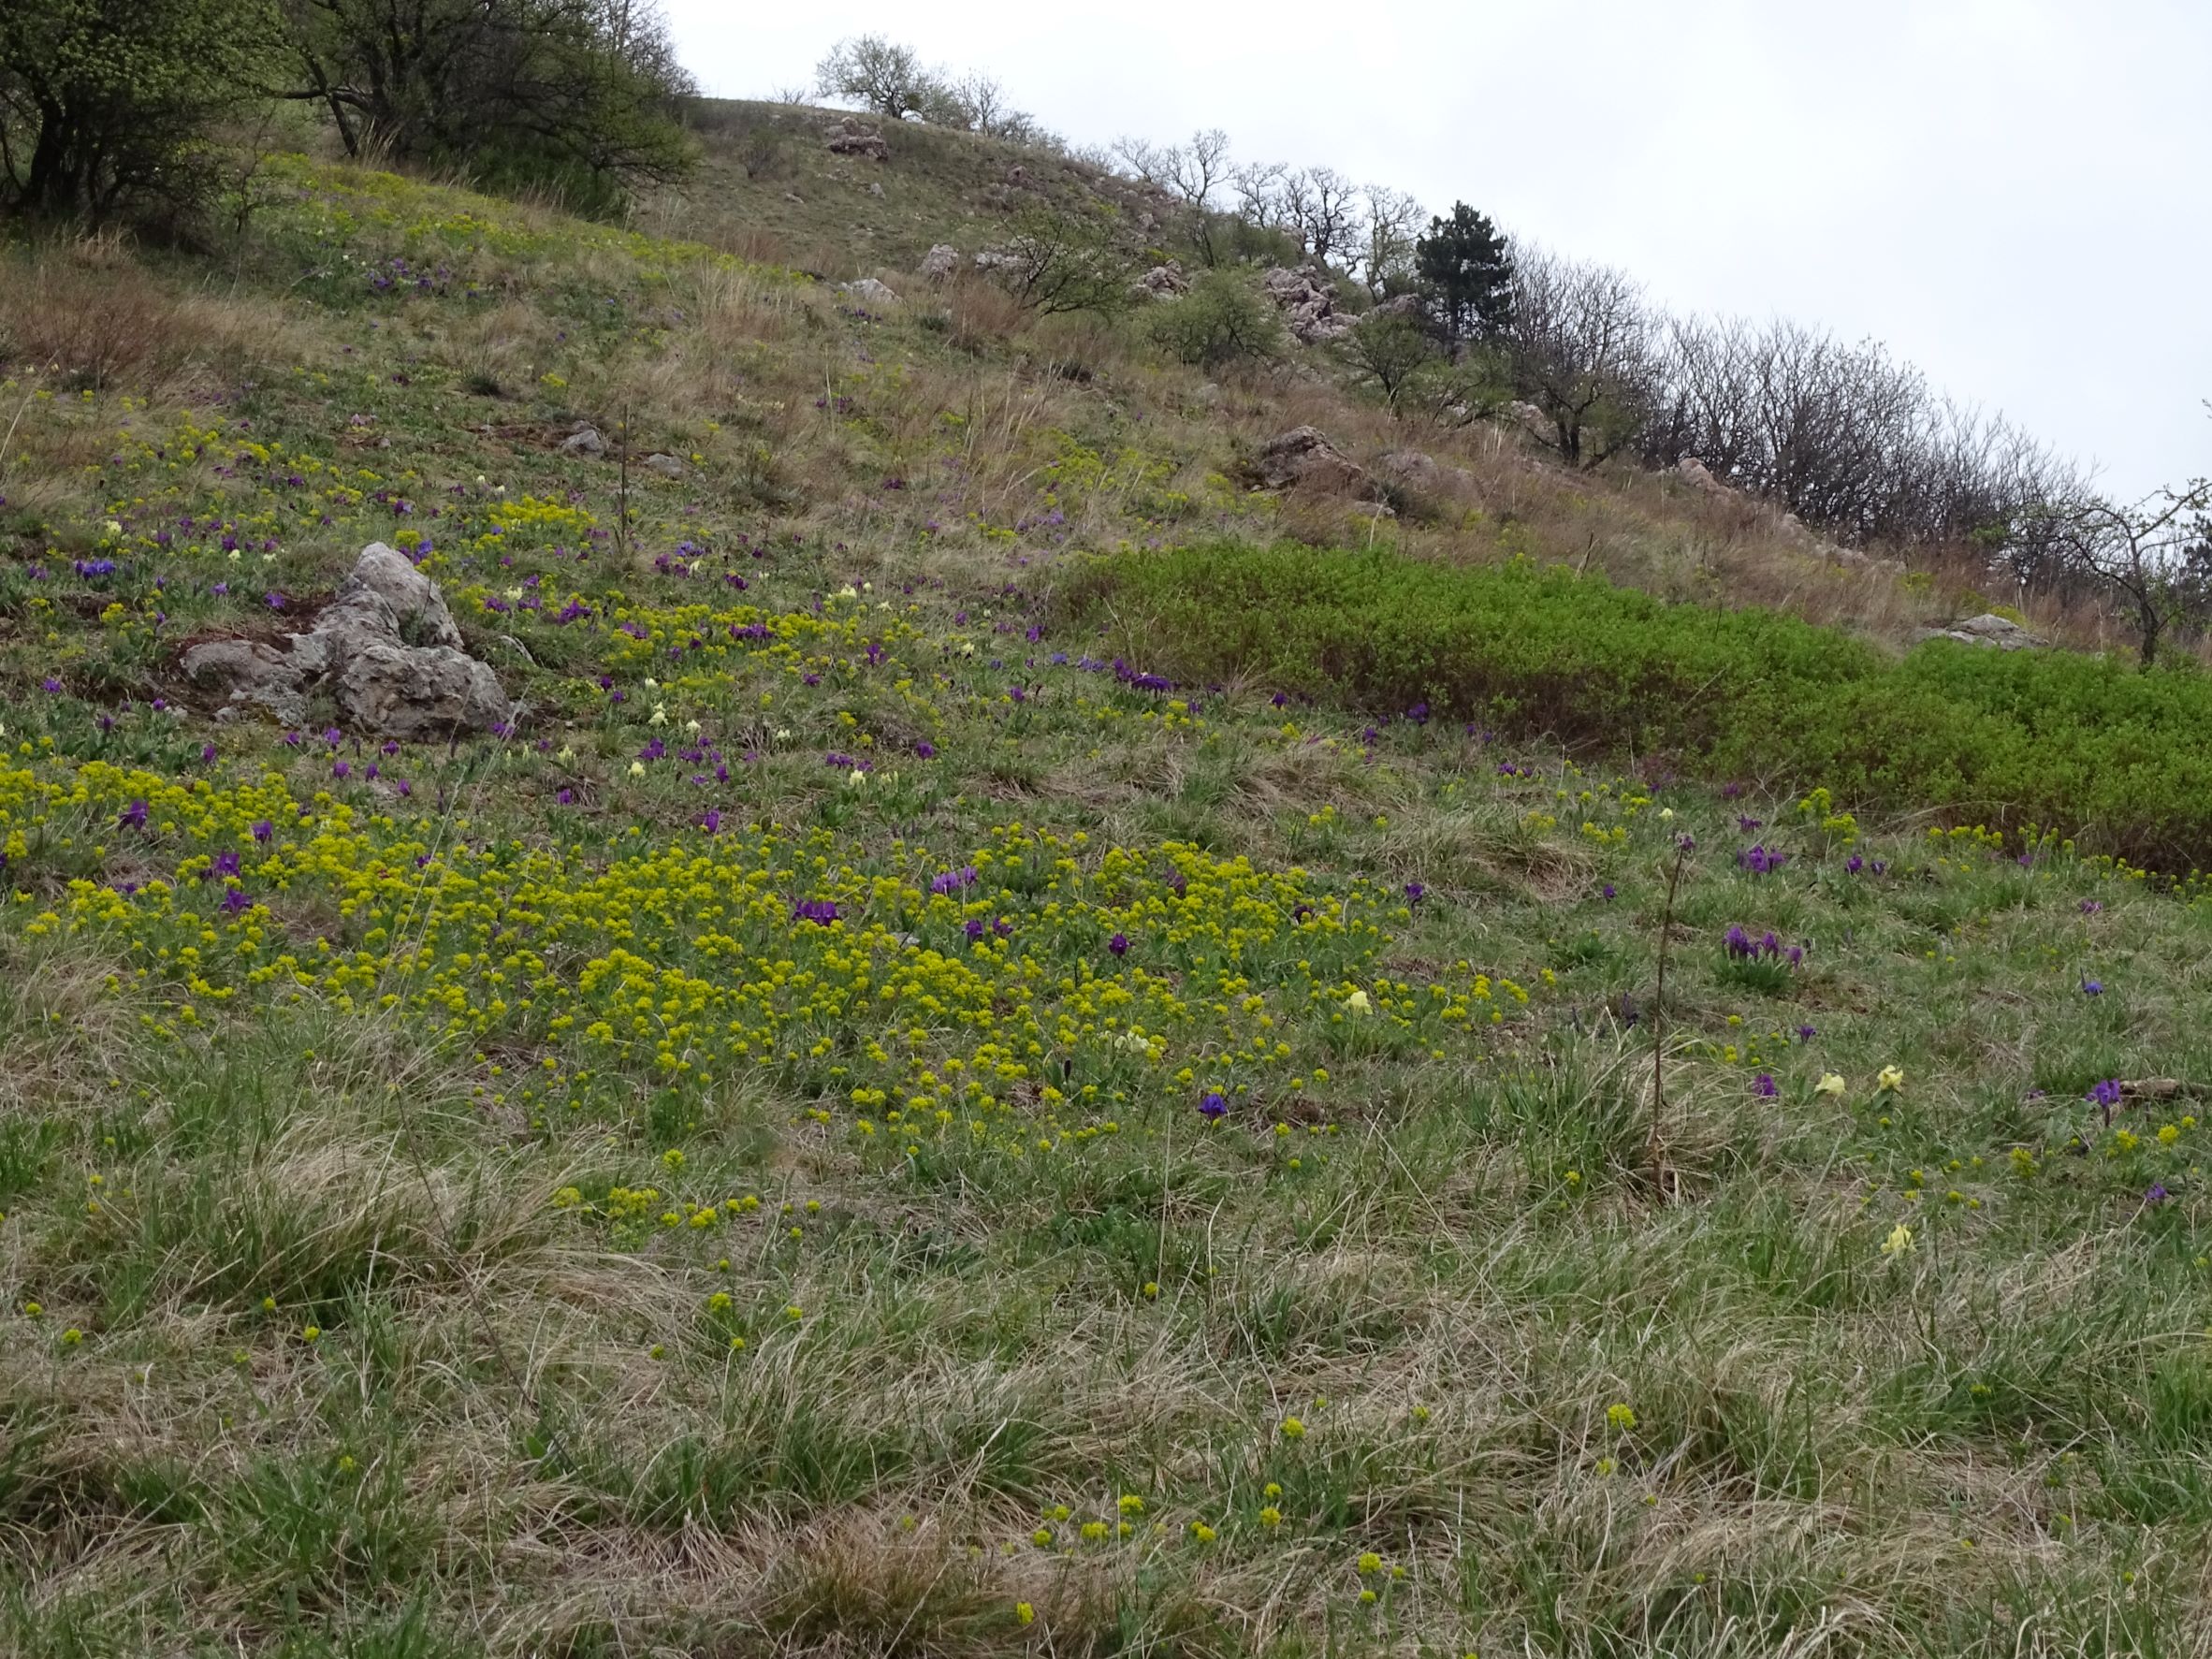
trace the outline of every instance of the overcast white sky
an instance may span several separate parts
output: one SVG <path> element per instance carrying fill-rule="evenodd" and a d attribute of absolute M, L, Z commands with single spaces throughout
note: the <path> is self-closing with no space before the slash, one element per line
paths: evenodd
<path fill-rule="evenodd" d="M 807 81 L 836 37 L 876 31 L 913 44 L 927 61 L 994 74 L 1020 105 L 1079 144 L 1131 134 L 1171 141 L 1201 125 L 1226 128 L 1239 158 L 1323 165 L 1414 192 L 1433 211 L 1463 197 L 1518 235 L 1625 268 L 1672 308 L 1785 315 L 1884 341 L 1954 396 L 2001 410 L 2132 494 L 2212 469 L 2212 0 L 1124 0 L 1085 9 L 1011 0 L 846 0 L 835 7 L 666 0 L 682 59 L 712 95 L 754 97 Z"/>

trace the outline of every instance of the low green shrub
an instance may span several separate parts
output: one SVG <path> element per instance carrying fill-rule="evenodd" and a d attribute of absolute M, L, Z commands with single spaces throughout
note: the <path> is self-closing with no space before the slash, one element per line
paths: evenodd
<path fill-rule="evenodd" d="M 2008 652 L 1933 640 L 1897 662 L 1847 634 L 1768 611 L 1672 604 L 1566 570 L 1521 562 L 1474 569 L 1287 546 L 1274 547 L 1200 546 L 1102 560 L 1070 583 L 1066 601 L 1076 617 L 1113 616 L 1123 648 L 1183 680 L 1256 679 L 1275 690 L 1383 714 L 1415 710 L 1627 758 L 1663 757 L 1691 772 L 1830 790 L 1840 801 L 1865 808 L 1920 808 L 2015 832 L 2039 825 L 2154 869 L 2212 866 L 2212 677 L 2184 663 L 2145 674 L 2115 659 L 2060 652 Z"/>

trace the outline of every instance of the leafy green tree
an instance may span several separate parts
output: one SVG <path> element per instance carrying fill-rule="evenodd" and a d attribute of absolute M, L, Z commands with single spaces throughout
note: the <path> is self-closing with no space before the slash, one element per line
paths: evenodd
<path fill-rule="evenodd" d="M 1406 396 L 1437 361 L 1438 346 L 1427 329 L 1402 309 L 1395 307 L 1372 311 L 1361 318 L 1336 343 L 1335 351 L 1356 381 L 1379 392 L 1394 415 Z"/>
<path fill-rule="evenodd" d="M 817 66 L 816 88 L 823 96 L 848 98 L 889 120 L 896 121 L 935 110 L 940 118 L 957 100 L 956 91 L 942 79 L 925 69 L 912 48 L 874 34 L 847 38 L 837 43 Z"/>
<path fill-rule="evenodd" d="M 254 65 L 269 40 L 272 15 L 261 0 L 6 0 L 0 7 L 0 206 L 27 215 L 104 221 L 137 206 L 189 206 L 208 183 L 205 136 L 211 125 L 249 98 Z"/>
<path fill-rule="evenodd" d="M 693 89 L 675 56 L 661 14 L 643 0 L 283 0 L 295 77 L 283 95 L 325 107 L 349 153 L 472 163 L 489 182 L 555 180 L 580 185 L 588 205 L 604 205 L 626 180 L 667 178 L 683 170 L 690 151 L 677 118 L 678 100 Z"/>
<path fill-rule="evenodd" d="M 1112 316 L 1127 308 L 1134 269 L 1116 239 L 1116 220 L 1110 210 L 1073 210 L 1047 205 L 1019 215 L 1013 238 L 988 259 L 986 269 L 1026 308 L 1046 315 L 1086 312 Z"/>
<path fill-rule="evenodd" d="M 1513 260 L 1509 241 L 1486 216 L 1463 202 L 1455 204 L 1451 218 L 1433 217 L 1428 231 L 1414 242 L 1414 270 L 1433 296 L 1441 319 L 1453 341 L 1493 339 L 1510 324 L 1513 312 Z"/>

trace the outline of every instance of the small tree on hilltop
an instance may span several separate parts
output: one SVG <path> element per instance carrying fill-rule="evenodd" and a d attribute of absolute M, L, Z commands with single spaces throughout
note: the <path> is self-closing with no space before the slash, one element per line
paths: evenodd
<path fill-rule="evenodd" d="M 922 65 L 913 49 L 873 33 L 838 41 L 816 67 L 817 90 L 824 96 L 849 98 L 889 120 L 902 120 L 910 114 L 922 114 L 932 99 L 947 95 L 947 90 Z"/>
<path fill-rule="evenodd" d="M 2212 481 L 2197 479 L 2185 488 L 2161 490 L 2126 506 L 2096 499 L 2049 510 L 2045 521 L 2065 567 L 2109 590 L 2129 613 L 2136 628 L 2141 663 L 2146 669 L 2155 662 L 2161 640 L 2171 625 L 2203 614 L 2199 607 L 2208 595 L 2202 565 L 2205 514 L 2212 509 Z"/>
<path fill-rule="evenodd" d="M 1463 202 L 1455 204 L 1451 218 L 1433 217 L 1427 233 L 1415 241 L 1413 255 L 1416 273 L 1433 294 L 1441 319 L 1453 341 L 1492 339 L 1505 329 L 1512 319 L 1514 266 L 1509 241 L 1486 216 Z"/>

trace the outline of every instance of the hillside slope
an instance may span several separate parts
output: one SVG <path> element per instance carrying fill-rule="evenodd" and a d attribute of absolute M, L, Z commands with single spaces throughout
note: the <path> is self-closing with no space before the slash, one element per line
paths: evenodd
<path fill-rule="evenodd" d="M 1450 570 L 1520 552 L 1679 596 L 1854 617 L 1871 664 L 1951 601 L 1790 549 L 1763 512 L 1657 480 L 1563 478 L 1492 432 L 1433 435 L 1393 517 L 1342 491 L 1255 489 L 1241 469 L 1269 436 L 1308 421 L 1375 467 L 1407 436 L 1302 362 L 1214 384 L 1091 322 L 1027 318 L 988 284 L 913 279 L 915 252 L 995 224 L 981 174 L 901 204 L 894 149 L 874 255 L 838 255 L 833 220 L 747 218 L 764 190 L 827 200 L 804 144 L 789 180 L 700 187 L 685 240 L 297 157 L 273 162 L 251 236 L 217 263 L 51 244 L 7 255 L 0 595 L 0 1649 L 28 1653 L 479 1654 L 2190 1652 L 2206 1645 L 2212 1258 L 2201 1177 L 2212 908 L 2056 835 L 1848 811 L 1810 779 L 1689 783 L 1664 756 L 1610 771 L 1524 727 L 1359 705 L 1345 687 L 1163 673 L 1183 648 L 1092 575 L 1285 539 Z M 371 541 L 403 548 L 517 708 L 499 731 L 386 737 L 316 688 L 281 722 L 183 669 L 190 648 L 327 626 Z M 391 650 L 438 648 L 428 610 L 395 619 Z M 793 268 L 901 287 L 877 306 Z"/>

